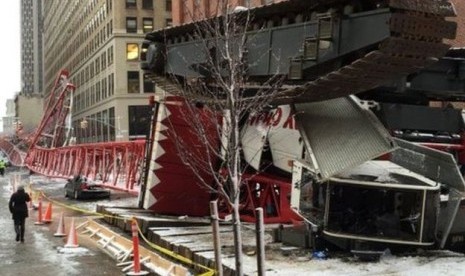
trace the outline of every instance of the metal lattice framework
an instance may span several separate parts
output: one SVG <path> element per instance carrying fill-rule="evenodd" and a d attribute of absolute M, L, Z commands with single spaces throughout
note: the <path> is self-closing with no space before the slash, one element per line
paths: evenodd
<path fill-rule="evenodd" d="M 32 170 L 36 172 L 50 177 L 67 178 L 79 174 L 84 175 L 90 179 L 100 182 L 105 186 L 138 194 L 138 190 L 135 186 L 140 176 L 141 165 L 144 157 L 145 143 L 144 139 L 130 142 L 111 142 L 79 145 L 50 149 L 35 147 L 32 151 L 28 152 L 28 159 L 27 166 Z"/>
<path fill-rule="evenodd" d="M 17 166 L 24 166 L 24 159 L 26 154 L 18 148 L 12 143 L 7 139 L 0 137 L 0 150 L 1 150 L 5 153 L 9 160 L 12 165 Z"/>
<path fill-rule="evenodd" d="M 51 177 L 68 178 L 80 174 L 105 186 L 115 189 L 127 191 L 135 194 L 139 193 L 137 185 L 141 173 L 145 150 L 145 140 L 121 142 L 108 142 L 74 145 L 70 145 L 69 125 L 68 121 L 71 111 L 73 94 L 75 87 L 68 79 L 69 73 L 63 69 L 59 74 L 48 98 L 44 116 L 31 140 L 25 160 L 25 164 L 31 171 Z"/>

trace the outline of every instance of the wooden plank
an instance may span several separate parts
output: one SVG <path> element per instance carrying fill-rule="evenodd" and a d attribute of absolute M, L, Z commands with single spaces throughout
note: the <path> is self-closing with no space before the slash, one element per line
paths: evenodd
<path fill-rule="evenodd" d="M 148 258 L 150 259 L 150 265 L 147 265 L 147 267 L 153 266 L 161 270 L 167 271 L 171 271 L 170 275 L 175 275 L 184 276 L 191 275 L 188 269 L 180 265 L 166 259 L 142 246 L 139 246 L 139 250 L 141 259 Z M 108 237 L 112 237 L 112 243 L 127 250 L 131 249 L 133 245 L 131 240 L 125 238 L 113 231 L 98 223 L 93 220 L 89 220 L 84 228 L 92 232 L 99 228 L 99 235 L 95 235 L 88 238 L 96 243 L 104 236 Z"/>

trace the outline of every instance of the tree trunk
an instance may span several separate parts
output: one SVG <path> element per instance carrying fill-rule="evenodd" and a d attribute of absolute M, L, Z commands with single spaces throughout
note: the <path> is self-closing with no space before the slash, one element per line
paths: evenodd
<path fill-rule="evenodd" d="M 256 224 L 256 231 L 257 263 L 257 271 L 258 276 L 265 276 L 265 251 L 264 230 L 264 221 L 263 208 L 256 208 L 255 210 Z"/>
<path fill-rule="evenodd" d="M 211 219 L 212 223 L 213 233 L 214 248 L 215 256 L 215 261 L 217 273 L 215 274 L 218 276 L 223 276 L 223 271 L 221 255 L 221 249 L 220 234 L 218 216 L 218 212 L 217 201 L 211 201 L 210 204 Z"/>
<path fill-rule="evenodd" d="M 233 224 L 234 244 L 235 253 L 236 271 L 236 275 L 238 276 L 242 276 L 243 274 L 243 267 L 242 246 L 241 225 L 240 217 L 239 212 L 239 196 L 236 196 L 234 202 Z"/>

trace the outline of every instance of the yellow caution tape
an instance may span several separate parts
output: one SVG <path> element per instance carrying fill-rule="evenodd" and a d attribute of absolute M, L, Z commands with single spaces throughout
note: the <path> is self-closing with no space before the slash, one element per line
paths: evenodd
<path fill-rule="evenodd" d="M 133 219 L 135 222 L 137 226 L 139 234 L 146 243 L 156 250 L 177 260 L 186 264 L 191 265 L 207 270 L 207 272 L 198 275 L 205 276 L 215 275 L 215 270 L 197 263 L 195 263 L 191 260 L 190 259 L 176 253 L 172 251 L 157 245 L 151 242 L 144 236 L 140 227 L 137 220 Z"/>
<path fill-rule="evenodd" d="M 159 252 L 168 256 L 176 260 L 185 264 L 199 268 L 207 271 L 197 275 L 199 276 L 213 276 L 216 272 L 215 270 L 200 264 L 194 262 L 190 259 L 176 253 L 168 249 L 164 248 L 149 241 L 143 234 L 138 222 L 135 218 L 132 218 L 135 222 L 137 226 L 139 234 L 146 243 L 151 247 Z M 85 209 L 62 203 L 62 202 L 49 198 L 43 191 L 35 190 L 33 189 L 31 184 L 29 184 L 28 189 L 31 195 L 31 199 L 38 201 L 39 197 L 41 196 L 48 201 L 53 203 L 64 208 L 100 217 L 104 217 L 116 219 L 120 219 L 126 221 L 130 218 L 126 218 L 90 211 Z"/>

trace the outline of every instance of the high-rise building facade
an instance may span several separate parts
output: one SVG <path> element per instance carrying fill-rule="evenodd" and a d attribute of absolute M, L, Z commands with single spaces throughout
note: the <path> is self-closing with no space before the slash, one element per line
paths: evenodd
<path fill-rule="evenodd" d="M 21 13 L 20 17 L 21 25 L 21 93 L 26 94 L 41 93 L 43 89 L 42 76 L 43 69 L 42 48 L 42 0 L 21 0 Z"/>
<path fill-rule="evenodd" d="M 108 141 L 137 138 L 148 133 L 150 114 L 148 99 L 155 91 L 154 83 L 145 77 L 139 65 L 139 60 L 141 45 L 146 33 L 165 27 L 171 20 L 170 1 L 162 0 L 49 0 L 44 2 L 44 71 L 45 93 L 49 93 L 59 70 L 64 69 L 69 70 L 71 82 L 77 87 L 73 96 L 72 126 L 78 142 L 82 143 Z"/>

